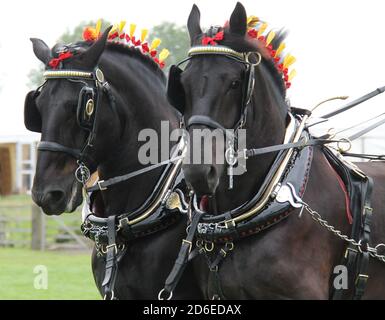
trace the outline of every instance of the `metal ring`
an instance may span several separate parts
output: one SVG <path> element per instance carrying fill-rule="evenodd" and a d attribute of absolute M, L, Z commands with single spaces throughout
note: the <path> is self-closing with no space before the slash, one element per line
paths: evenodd
<path fill-rule="evenodd" d="M 225 246 L 228 251 L 232 251 L 234 248 L 234 243 L 232 242 L 226 242 Z"/>
<path fill-rule="evenodd" d="M 209 252 L 213 251 L 214 249 L 214 242 L 210 241 L 212 242 L 208 242 L 206 241 L 204 246 L 206 251 Z M 209 246 L 208 248 L 208 244 L 211 244 L 210 248 Z"/>
<path fill-rule="evenodd" d="M 231 147 L 227 149 L 225 153 L 225 157 L 226 161 L 229 166 L 234 166 L 237 162 L 238 160 L 235 154 L 235 152 L 233 148 Z M 232 153 L 234 155 L 229 155 Z"/>
<path fill-rule="evenodd" d="M 341 138 L 343 139 L 339 139 L 341 140 L 337 142 L 337 147 L 340 152 L 347 152 L 351 149 L 352 145 L 351 141 L 347 138 Z M 341 143 L 347 143 L 348 145 L 347 149 L 346 147 L 345 149 L 341 147 Z"/>
<path fill-rule="evenodd" d="M 86 102 L 85 112 L 88 117 L 91 117 L 92 113 L 93 115 L 94 109 L 94 101 L 92 98 L 90 99 Z"/>
<path fill-rule="evenodd" d="M 107 245 L 105 245 L 101 244 L 100 246 L 100 250 L 103 254 L 107 254 Z"/>
<path fill-rule="evenodd" d="M 198 248 L 202 248 L 203 246 L 203 240 L 199 239 L 197 240 L 196 241 L 196 245 Z"/>
<path fill-rule="evenodd" d="M 158 300 L 171 300 L 171 299 L 173 295 L 173 291 L 169 292 L 169 297 L 168 295 L 167 299 L 162 298 L 162 294 L 167 291 L 166 290 L 164 287 L 159 293 L 158 296 Z"/>
<path fill-rule="evenodd" d="M 329 128 L 327 132 L 328 135 L 330 136 L 329 139 L 333 139 L 336 135 L 336 129 L 334 128 Z"/>
<path fill-rule="evenodd" d="M 111 291 L 111 295 L 110 299 L 108 299 L 109 300 L 114 300 L 115 296 L 114 294 L 114 290 Z M 108 300 L 107 299 L 107 294 L 105 294 L 103 298 L 103 300 Z"/>
<path fill-rule="evenodd" d="M 258 66 L 261 62 L 262 61 L 262 57 L 260 53 L 258 52 L 250 52 L 246 55 L 245 60 L 245 61 L 253 67 L 254 67 Z M 255 55 L 259 58 L 258 59 L 256 63 L 253 63 L 249 61 L 249 57 L 252 53 L 257 54 Z"/>
<path fill-rule="evenodd" d="M 385 244 L 381 243 L 375 246 L 376 254 L 378 254 L 378 248 L 384 247 L 385 249 Z"/>
<path fill-rule="evenodd" d="M 90 172 L 88 168 L 87 167 L 83 165 L 79 165 L 75 172 L 75 177 L 77 181 L 81 183 L 85 183 L 89 180 L 90 176 Z"/>

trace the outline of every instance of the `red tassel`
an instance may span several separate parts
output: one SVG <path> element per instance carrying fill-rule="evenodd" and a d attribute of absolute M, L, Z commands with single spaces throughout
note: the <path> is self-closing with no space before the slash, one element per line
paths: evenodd
<path fill-rule="evenodd" d="M 143 42 L 142 47 L 143 52 L 149 52 L 149 50 L 148 43 L 144 43 Z"/>
<path fill-rule="evenodd" d="M 63 52 L 59 54 L 58 58 L 51 59 L 49 63 L 49 66 L 54 69 L 57 69 L 59 65 L 62 61 L 72 57 L 74 55 L 71 52 L 67 51 L 68 52 Z"/>
<path fill-rule="evenodd" d="M 291 87 L 291 83 L 290 82 L 286 82 L 286 89 L 289 89 Z"/>
<path fill-rule="evenodd" d="M 207 36 L 202 39 L 202 45 L 212 45 L 214 46 L 218 44 L 216 41 L 220 41 L 223 40 L 224 36 L 224 32 L 223 31 L 219 31 L 214 37 L 209 37 Z"/>
<path fill-rule="evenodd" d="M 255 29 L 251 29 L 248 31 L 248 35 L 252 38 L 256 38 L 257 36 L 257 31 Z"/>
<path fill-rule="evenodd" d="M 164 62 L 160 62 L 158 58 L 154 58 L 153 60 L 158 64 L 161 69 L 163 69 L 165 65 L 165 63 Z"/>

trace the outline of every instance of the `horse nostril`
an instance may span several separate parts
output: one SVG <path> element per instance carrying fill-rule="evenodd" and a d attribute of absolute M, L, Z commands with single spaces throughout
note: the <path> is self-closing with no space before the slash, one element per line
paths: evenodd
<path fill-rule="evenodd" d="M 59 190 L 55 190 L 47 192 L 45 196 L 44 197 L 44 202 L 54 203 L 58 203 L 59 202 L 64 198 L 65 194 L 63 191 Z"/>

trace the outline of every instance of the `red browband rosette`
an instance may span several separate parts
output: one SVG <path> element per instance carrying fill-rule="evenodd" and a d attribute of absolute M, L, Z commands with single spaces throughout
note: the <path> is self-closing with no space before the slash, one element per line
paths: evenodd
<path fill-rule="evenodd" d="M 57 69 L 61 62 L 69 58 L 73 57 L 73 55 L 70 51 L 66 51 L 66 52 L 59 53 L 59 54 L 58 58 L 54 58 L 50 60 L 49 65 L 52 69 Z"/>
<path fill-rule="evenodd" d="M 219 41 L 223 40 L 224 36 L 224 32 L 223 31 L 219 31 L 214 37 L 210 37 L 206 36 L 202 38 L 202 45 L 214 45 L 212 46 L 219 44 L 215 41 Z"/>

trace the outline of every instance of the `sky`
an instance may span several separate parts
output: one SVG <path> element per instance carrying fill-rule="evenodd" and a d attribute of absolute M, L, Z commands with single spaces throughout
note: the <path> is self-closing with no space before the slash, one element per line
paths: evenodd
<path fill-rule="evenodd" d="M 297 61 L 294 65 L 297 75 L 288 94 L 292 105 L 304 108 L 311 108 L 320 101 L 333 96 L 348 95 L 351 100 L 379 87 L 385 86 L 385 21 L 384 16 L 385 0 L 314 0 L 310 1 L 298 0 L 276 0 L 272 1 L 242 0 L 248 15 L 255 15 L 269 23 L 269 28 L 278 29 L 283 27 L 290 32 L 286 42 L 288 51 L 296 57 Z M 151 27 L 164 21 L 171 21 L 181 25 L 185 25 L 193 3 L 197 4 L 201 12 L 201 24 L 203 28 L 218 24 L 222 25 L 229 18 L 236 3 L 234 0 L 200 0 L 126 1 L 116 0 L 112 2 L 97 0 L 90 1 L 67 0 L 63 3 L 37 0 L 31 1 L 11 0 L 0 10 L 0 136 L 15 135 L 31 135 L 23 126 L 23 107 L 25 94 L 29 91 L 27 84 L 29 71 L 39 65 L 33 53 L 29 37 L 39 37 L 52 47 L 56 40 L 64 31 L 73 29 L 79 22 L 101 18 L 114 22 L 125 20 L 129 23 L 137 23 L 139 28 Z M 385 93 L 328 123 L 325 127 L 345 127 L 385 111 Z M 318 114 L 324 113 L 342 105 L 342 102 L 334 102 L 319 109 Z M 385 126 L 375 134 L 385 136 Z"/>

